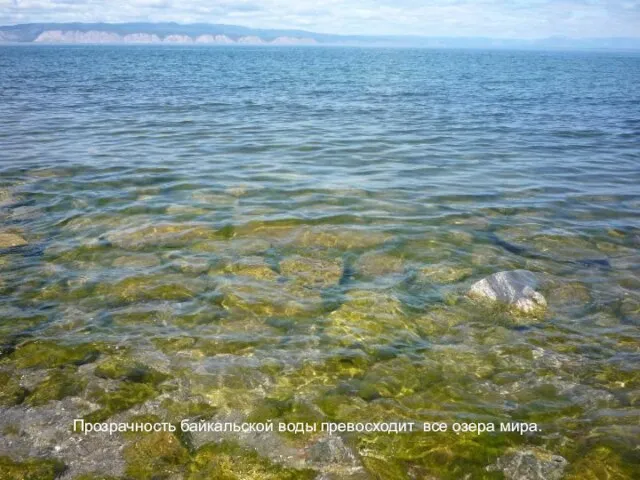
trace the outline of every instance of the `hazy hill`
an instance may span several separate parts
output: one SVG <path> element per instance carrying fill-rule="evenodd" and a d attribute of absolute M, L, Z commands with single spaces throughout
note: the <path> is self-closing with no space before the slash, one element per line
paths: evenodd
<path fill-rule="evenodd" d="M 453 48 L 578 49 L 595 49 L 640 50 L 640 38 L 622 38 L 576 39 L 565 37 L 554 37 L 536 40 L 499 39 L 472 37 L 370 36 L 336 35 L 297 30 L 256 29 L 233 25 L 215 24 L 137 23 L 111 24 L 107 23 L 35 23 L 7 26 L 0 26 L 0 43 L 106 43 L 110 44 L 125 43 L 138 43 L 161 44 L 168 43 L 233 44 L 278 44 L 282 45 L 303 44 L 402 46 Z"/>

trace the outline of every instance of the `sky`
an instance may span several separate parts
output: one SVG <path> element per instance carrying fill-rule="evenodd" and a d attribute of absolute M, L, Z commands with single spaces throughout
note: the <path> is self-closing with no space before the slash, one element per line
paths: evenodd
<path fill-rule="evenodd" d="M 462 37 L 481 36 L 497 38 L 540 38 L 552 36 L 564 36 L 577 38 L 600 37 L 640 37 L 640 0 L 370 0 L 102 0 L 0 0 L 0 25 L 45 22 L 129 22 L 138 21 L 192 23 L 223 23 L 258 28 L 293 28 L 325 33 L 368 35 L 408 35 Z"/>

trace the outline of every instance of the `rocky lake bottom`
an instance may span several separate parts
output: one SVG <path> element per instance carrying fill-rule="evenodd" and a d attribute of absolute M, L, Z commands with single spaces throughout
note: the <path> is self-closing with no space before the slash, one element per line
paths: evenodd
<path fill-rule="evenodd" d="M 182 202 L 168 203 L 160 188 L 128 187 L 125 198 L 103 199 L 100 207 L 109 214 L 89 210 L 81 199 L 47 194 L 47 188 L 65 188 L 65 169 L 21 171 L 22 181 L 2 189 L 0 350 L 0 467 L 10 478 L 75 479 L 106 478 L 370 479 L 447 478 L 631 478 L 638 468 L 638 323 L 640 319 L 638 264 L 639 230 L 606 229 L 588 237 L 565 236 L 527 222 L 520 212 L 487 209 L 482 215 L 449 215 L 427 230 L 396 232 L 391 222 L 308 222 L 249 219 L 241 206 L 259 193 L 243 187 L 219 192 L 188 191 Z M 162 432 L 74 433 L 74 418 L 92 422 L 261 422 L 318 424 L 325 422 L 416 422 L 416 432 L 392 433 L 262 432 Z M 539 276 L 547 307 L 532 314 L 466 296 L 469 286 L 491 273 L 525 268 Z M 536 423 L 540 432 L 422 432 L 422 422 Z M 398 208 L 392 200 L 355 190 L 325 197 L 326 206 L 360 196 L 380 208 Z M 244 220 L 222 226 L 208 219 L 221 210 Z M 524 467 L 547 475 L 524 476 Z M 51 212 L 66 212 L 53 223 Z"/>

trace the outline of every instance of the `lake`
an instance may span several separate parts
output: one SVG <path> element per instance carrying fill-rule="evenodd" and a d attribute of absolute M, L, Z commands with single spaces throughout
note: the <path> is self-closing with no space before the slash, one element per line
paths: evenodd
<path fill-rule="evenodd" d="M 553 479 L 632 478 L 639 473 L 640 321 L 640 57 L 637 53 L 539 52 L 309 47 L 3 46 L 0 51 L 0 465 L 16 477 L 84 479 L 83 473 L 135 479 L 402 479 L 523 478 L 522 458 Z M 466 296 L 469 286 L 491 274 L 514 269 L 527 269 L 539 277 L 548 308 L 532 316 Z M 193 423 L 187 432 L 72 433 L 74 418 L 90 423 Z M 454 425 L 496 425 L 496 432 L 454 431 Z M 321 425 L 378 425 L 364 430 L 323 431 Z M 423 432 L 424 422 L 446 423 L 447 432 Z M 500 424 L 526 425 L 534 431 L 500 432 Z M 265 432 L 242 431 L 250 423 Z M 206 430 L 196 424 L 229 425 Z"/>

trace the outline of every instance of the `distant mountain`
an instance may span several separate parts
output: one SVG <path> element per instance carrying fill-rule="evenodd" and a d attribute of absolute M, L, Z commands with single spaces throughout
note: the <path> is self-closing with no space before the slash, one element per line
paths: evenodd
<path fill-rule="evenodd" d="M 565 37 L 553 37 L 535 40 L 501 39 L 474 37 L 369 36 L 325 34 L 299 30 L 256 29 L 233 25 L 215 24 L 141 23 L 34 23 L 8 26 L 0 26 L 0 43 L 89 44 L 209 44 L 231 45 L 236 44 L 261 45 L 314 45 L 318 44 L 333 45 L 407 47 L 446 48 L 507 49 L 575 49 L 640 50 L 640 38 L 605 38 L 577 39 Z"/>

